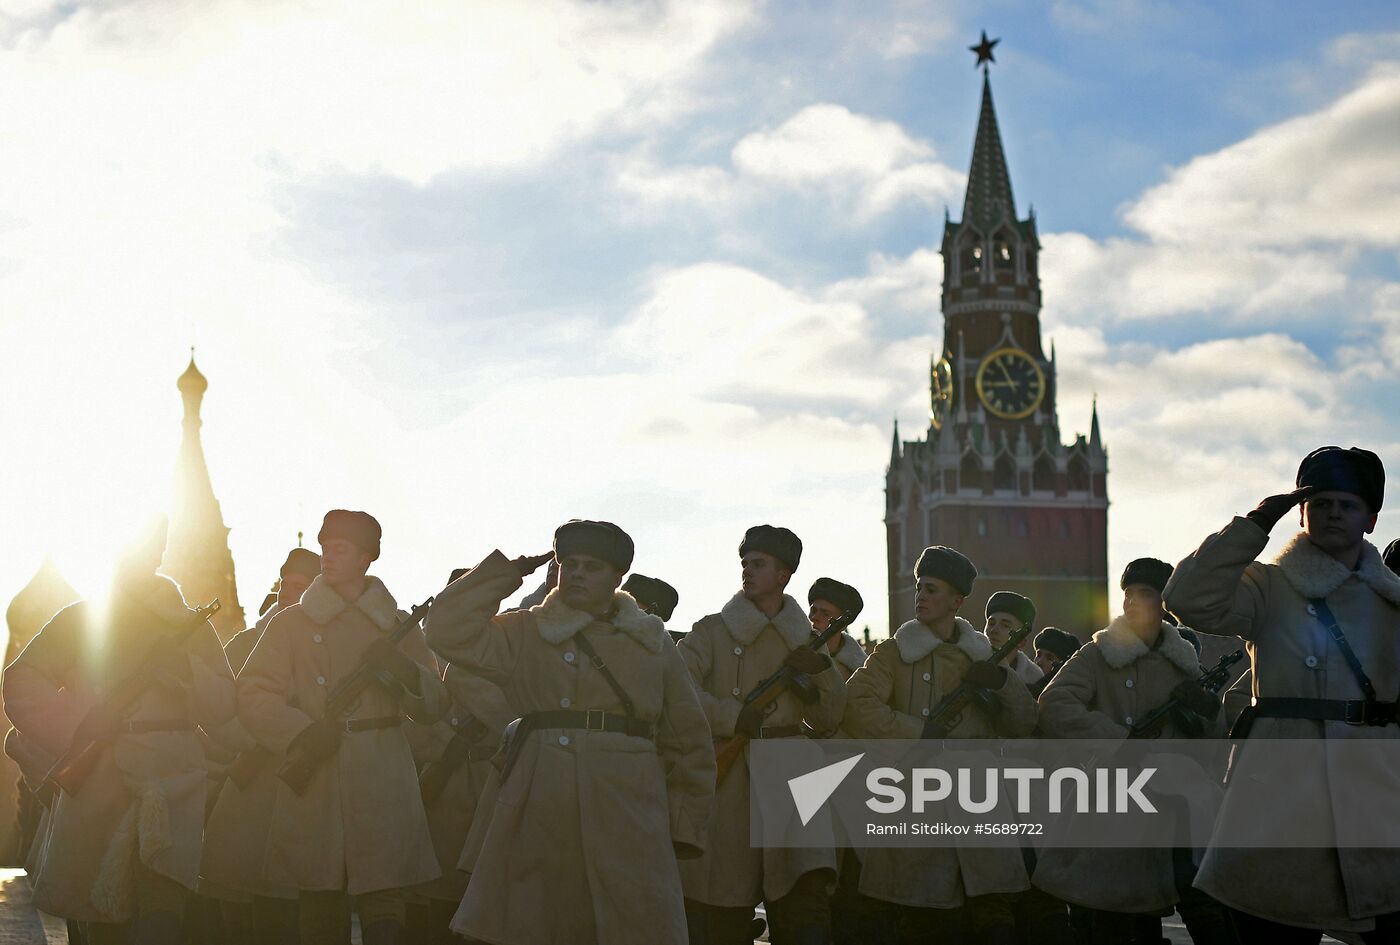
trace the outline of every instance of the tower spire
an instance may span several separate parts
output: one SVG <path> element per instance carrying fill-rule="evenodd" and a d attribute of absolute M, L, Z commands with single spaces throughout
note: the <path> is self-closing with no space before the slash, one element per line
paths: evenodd
<path fill-rule="evenodd" d="M 176 465 L 170 514 L 170 530 L 161 570 L 181 584 L 188 600 L 204 602 L 217 596 L 223 606 L 213 622 L 223 639 L 243 629 L 243 612 L 238 600 L 233 560 L 227 544 L 229 529 L 224 523 L 219 502 L 215 496 L 201 440 L 201 409 L 203 397 L 208 389 L 208 381 L 196 366 L 192 347 L 190 362 L 177 381 L 184 408 L 181 442 Z"/>
<path fill-rule="evenodd" d="M 1093 400 L 1091 419 L 1091 428 L 1089 440 L 1089 446 L 1091 450 L 1098 451 L 1102 449 L 1099 419 L 1097 413 L 1097 398 L 1095 393 Z"/>
<path fill-rule="evenodd" d="M 900 450 L 900 440 L 898 426 L 898 420 L 896 415 L 893 422 L 893 427 L 892 444 L 890 462 L 892 468 L 898 463 Z"/>
<path fill-rule="evenodd" d="M 989 234 L 1001 221 L 1015 222 L 1015 207 L 1011 184 L 990 87 L 990 80 L 984 69 L 984 79 L 980 112 L 963 212 L 963 223 L 970 223 L 984 234 Z"/>

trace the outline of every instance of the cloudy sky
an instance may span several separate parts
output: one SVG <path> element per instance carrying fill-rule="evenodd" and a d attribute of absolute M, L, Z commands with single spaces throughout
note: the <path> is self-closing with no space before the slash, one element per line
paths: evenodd
<path fill-rule="evenodd" d="M 0 597 L 17 591 L 48 551 L 82 585 L 139 512 L 164 505 L 181 426 L 175 383 L 193 343 L 209 381 L 203 442 L 231 535 L 245 605 L 253 608 L 299 528 L 313 534 L 326 507 L 368 508 L 385 526 L 380 573 L 405 603 L 498 546 L 512 555 L 546 549 L 555 523 L 570 517 L 609 517 L 636 536 L 639 568 L 680 588 L 679 625 L 717 609 L 737 585 L 736 544 L 749 523 L 789 524 L 808 544 L 795 592 L 823 573 L 859 584 L 877 637 L 886 627 L 882 484 L 893 417 L 911 437 L 927 424 L 926 359 L 941 333 L 939 236 L 945 206 L 959 214 L 981 87 L 968 46 L 983 28 L 1001 40 L 992 79 L 1019 211 L 1034 205 L 1043 237 L 1044 331 L 1058 346 L 1062 429 L 1086 431 L 1095 392 L 1110 456 L 1110 571 L 1141 553 L 1177 559 L 1232 515 L 1289 486 L 1300 454 L 1323 442 L 1369 445 L 1400 470 L 1400 15 L 1387 3 L 914 2 L 355 2 L 255 0 L 0 0 L 0 516 Z M 1378 537 L 1400 535 L 1400 515 L 1385 514 Z"/>

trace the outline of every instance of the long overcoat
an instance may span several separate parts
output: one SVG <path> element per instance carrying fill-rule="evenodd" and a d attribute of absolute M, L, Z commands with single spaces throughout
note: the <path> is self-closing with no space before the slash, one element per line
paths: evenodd
<path fill-rule="evenodd" d="M 189 674 L 160 675 L 125 714 L 124 725 L 157 727 L 161 730 L 120 733 L 101 754 L 96 768 L 75 795 L 61 792 L 54 798 L 40 868 L 34 882 L 35 905 L 48 913 L 80 921 L 123 922 L 131 917 L 137 863 L 188 888 L 196 887 L 202 847 L 206 773 L 204 755 L 194 727 L 220 725 L 234 716 L 234 680 L 214 630 L 206 621 L 185 642 Z M 37 752 L 56 758 L 68 749 L 79 723 L 107 689 L 135 671 L 155 639 L 175 631 L 191 614 L 176 584 L 162 575 L 122 575 L 107 606 L 82 601 L 57 613 L 4 672 L 5 713 Z"/>
<path fill-rule="evenodd" d="M 237 718 L 208 732 L 204 744 L 218 792 L 205 827 L 205 841 L 201 866 L 201 893 L 220 899 L 244 900 L 252 896 L 296 898 L 295 887 L 279 887 L 263 879 L 264 860 L 274 815 L 278 781 L 276 773 L 284 758 L 259 749 L 259 744 Z M 273 606 L 254 626 L 233 636 L 223 649 L 235 676 L 239 675 L 265 629 L 282 607 Z M 227 778 L 229 765 L 245 752 L 260 759 L 260 765 L 244 787 Z"/>
<path fill-rule="evenodd" d="M 1317 928 L 1359 931 L 1371 928 L 1375 916 L 1400 911 L 1400 849 L 1362 846 L 1374 825 L 1400 824 L 1400 726 L 1350 725 L 1343 721 L 1259 718 L 1234 764 L 1218 829 L 1237 831 L 1247 824 L 1272 833 L 1298 823 L 1333 830 L 1344 839 L 1334 847 L 1269 849 L 1211 844 L 1195 884 L 1231 907 L 1281 923 Z M 1324 599 L 1382 701 L 1394 700 L 1400 689 L 1400 580 L 1386 568 L 1378 550 L 1367 541 L 1354 571 L 1317 547 L 1302 533 L 1294 537 L 1272 563 L 1257 562 L 1269 535 L 1251 520 L 1239 516 L 1180 563 L 1164 593 L 1169 609 L 1201 631 L 1245 638 L 1252 665 L 1253 697 L 1293 697 L 1353 701 L 1364 697 L 1360 685 L 1322 623 L 1312 599 Z M 1267 747 L 1270 739 L 1312 740 L 1316 763 L 1297 766 Z"/>
<path fill-rule="evenodd" d="M 419 629 L 412 630 L 399 648 L 418 663 L 417 694 L 376 682 L 363 692 L 349 718 L 382 724 L 344 734 L 337 755 L 320 766 L 301 796 L 278 779 L 262 878 L 275 886 L 314 891 L 346 890 L 352 895 L 425 883 L 439 876 L 408 739 L 400 723 L 403 715 L 424 724 L 438 720 L 447 709 L 447 693 Z M 395 601 L 380 580 L 371 576 L 357 601 L 348 602 L 318 576 L 297 603 L 278 613 L 268 625 L 238 679 L 239 718 L 249 733 L 276 757 L 284 754 L 295 737 L 323 714 L 328 693 L 360 664 L 367 646 L 390 631 L 400 618 Z"/>
<path fill-rule="evenodd" d="M 716 740 L 731 738 L 746 696 L 762 681 L 776 672 L 792 650 L 811 642 L 813 629 L 802 607 L 790 596 L 785 596 L 781 610 L 771 619 L 738 593 L 718 613 L 701 618 L 676 646 L 686 663 Z M 814 870 L 837 870 L 834 845 L 820 848 L 753 847 L 751 843 L 749 747 L 717 788 L 705 856 L 681 864 L 686 897 L 710 905 L 735 907 L 756 905 L 760 900 L 772 901 L 788 893 L 802 875 Z M 806 705 L 792 692 L 783 692 L 764 721 L 765 727 L 796 731 L 803 724 L 813 732 L 833 732 L 839 727 L 847 698 L 844 671 L 834 666 L 811 677 L 819 699 Z M 813 745 L 815 763 L 823 758 Z"/>
<path fill-rule="evenodd" d="M 1119 742 L 1127 737 L 1132 725 L 1168 701 L 1174 688 L 1182 682 L 1197 679 L 1202 669 L 1194 648 L 1173 623 L 1163 621 L 1156 645 L 1150 648 L 1120 618 L 1096 633 L 1062 667 L 1040 696 L 1040 730 L 1045 737 Z M 1170 847 L 1085 849 L 1057 846 L 1042 850 L 1033 879 L 1037 887 L 1061 899 L 1090 908 L 1123 913 L 1168 913 L 1179 900 Z M 1169 717 L 1157 737 L 1168 739 L 1188 738 Z M 1223 716 L 1218 713 L 1206 735 L 1217 737 L 1223 734 Z M 1201 772 L 1217 771 L 1212 765 Z"/>
<path fill-rule="evenodd" d="M 567 606 L 555 590 L 538 607 L 496 615 L 501 602 L 522 585 L 516 567 L 497 550 L 439 594 L 427 621 L 428 642 L 453 668 L 499 689 L 517 715 L 559 710 L 589 713 L 603 726 L 608 718 L 625 718 L 624 703 L 580 644 L 585 638 L 633 704 L 634 719 L 653 726 L 653 737 L 601 728 L 538 726 L 523 739 L 515 764 L 496 793 L 468 889 L 452 925 L 459 934 L 496 943 L 617 944 L 684 943 L 687 936 L 677 857 L 696 855 L 702 847 L 714 789 L 715 772 L 710 733 L 683 664 L 660 619 L 644 613 L 628 593 L 616 592 L 610 614 L 600 618 Z M 472 695 L 463 698 L 475 710 Z"/>
<path fill-rule="evenodd" d="M 920 739 L 926 721 L 940 700 L 960 685 L 969 665 L 992 656 L 991 642 L 965 619 L 955 618 L 955 636 L 944 642 L 927 625 L 911 619 L 879 645 L 848 683 L 849 698 L 843 730 L 853 738 Z M 907 906 L 950 909 L 962 905 L 967 896 L 1025 891 L 1030 885 L 1021 853 L 1018 848 L 878 847 L 856 850 L 861 860 L 860 892 L 875 899 Z M 950 739 L 1020 738 L 1028 736 L 1036 726 L 1036 703 L 1019 677 L 1009 670 L 997 695 L 1002 708 L 994 721 L 976 706 L 965 709 L 949 731 Z"/>

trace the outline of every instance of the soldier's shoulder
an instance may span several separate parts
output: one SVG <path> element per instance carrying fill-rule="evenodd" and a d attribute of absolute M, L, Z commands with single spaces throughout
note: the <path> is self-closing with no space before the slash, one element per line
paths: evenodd
<path fill-rule="evenodd" d="M 717 632 L 727 632 L 721 613 L 714 613 L 703 616 L 693 624 L 691 634 L 698 633 L 704 635 L 713 634 Z"/>
<path fill-rule="evenodd" d="M 891 637 L 880 641 L 866 657 L 862 665 L 883 664 L 902 661 L 897 641 Z"/>

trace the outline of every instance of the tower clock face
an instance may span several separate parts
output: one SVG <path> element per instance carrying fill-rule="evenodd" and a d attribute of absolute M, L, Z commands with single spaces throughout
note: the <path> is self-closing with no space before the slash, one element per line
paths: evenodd
<path fill-rule="evenodd" d="M 935 429 L 941 429 L 951 408 L 953 392 L 953 373 L 950 359 L 946 356 L 931 366 L 930 377 L 931 403 L 931 422 Z"/>
<path fill-rule="evenodd" d="M 1041 403 L 1045 393 L 1045 378 L 1040 366 L 1024 351 L 1014 348 L 1000 348 L 989 353 L 980 364 L 976 376 L 977 394 L 988 411 L 1002 419 L 1021 419 L 1033 413 Z"/>

